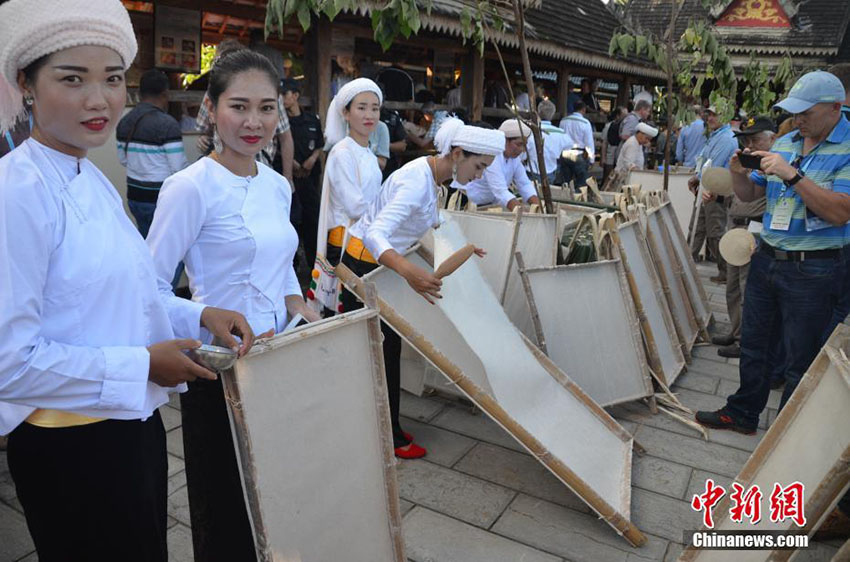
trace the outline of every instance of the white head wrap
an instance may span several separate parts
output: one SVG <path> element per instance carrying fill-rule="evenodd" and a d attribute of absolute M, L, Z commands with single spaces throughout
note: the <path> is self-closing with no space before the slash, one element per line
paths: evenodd
<path fill-rule="evenodd" d="M 121 56 L 125 69 L 130 67 L 137 52 L 137 43 L 128 13 L 119 0 L 11 0 L 0 6 L 0 35 L 3 39 L 0 48 L 0 133 L 10 129 L 24 113 L 22 93 L 17 84 L 18 71 L 44 56 L 69 48 L 86 45 L 104 46 L 113 49 Z"/>
<path fill-rule="evenodd" d="M 655 138 L 658 134 L 659 130 L 645 123 L 639 123 L 637 127 L 637 131 L 641 132 L 647 135 L 651 138 Z"/>
<path fill-rule="evenodd" d="M 525 124 L 520 122 L 515 118 L 511 118 L 504 121 L 498 129 L 503 132 L 508 139 L 521 137 L 526 138 L 531 135 L 531 129 Z"/>
<path fill-rule="evenodd" d="M 443 122 L 434 139 L 434 143 L 441 157 L 447 155 L 453 147 L 459 147 L 471 153 L 482 155 L 497 155 L 504 152 L 506 136 L 501 131 L 466 125 L 458 118 L 448 118 Z"/>
<path fill-rule="evenodd" d="M 343 110 L 357 95 L 363 92 L 374 92 L 377 96 L 380 104 L 383 100 L 381 90 L 375 82 L 366 78 L 357 78 L 345 84 L 338 92 L 329 105 L 326 120 L 325 132 L 326 148 L 331 147 L 343 139 L 347 133 L 347 124 L 343 117 Z"/>

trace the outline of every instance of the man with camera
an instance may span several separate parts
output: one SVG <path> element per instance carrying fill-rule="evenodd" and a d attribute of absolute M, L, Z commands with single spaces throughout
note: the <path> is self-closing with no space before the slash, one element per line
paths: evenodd
<path fill-rule="evenodd" d="M 711 343 L 722 346 L 718 351 L 718 356 L 736 358 L 740 357 L 740 337 L 742 313 L 742 303 L 749 268 L 749 264 L 738 266 L 727 264 L 726 302 L 731 326 L 730 333 L 712 337 Z M 737 228 L 746 229 L 756 234 L 761 231 L 762 216 L 765 209 L 765 197 L 760 197 L 752 201 L 746 202 L 732 194 L 728 213 L 726 227 L 727 231 Z M 762 151 L 769 151 L 776 138 L 776 124 L 768 117 L 760 117 L 755 119 L 742 131 L 734 134 L 749 152 Z M 758 157 L 743 153 L 739 158 L 744 168 L 756 170 L 763 175 L 759 168 Z M 748 156 L 756 160 L 749 164 L 743 161 Z"/>
<path fill-rule="evenodd" d="M 835 325 L 834 312 L 839 299 L 850 250 L 850 125 L 840 114 L 845 92 L 839 79 L 828 73 L 816 70 L 801 77 L 778 107 L 793 114 L 796 129 L 778 140 L 770 151 L 753 151 L 753 155 L 761 157 L 760 168 L 763 174 L 749 173 L 741 164 L 739 150 L 732 158 L 730 164 L 735 194 L 744 202 L 767 196 L 760 246 L 752 257 L 744 301 L 741 339 L 740 386 L 722 409 L 714 412 L 701 411 L 696 414 L 697 421 L 705 426 L 751 434 L 755 432 L 770 391 L 770 373 L 769 350 L 773 339 L 781 337 L 781 350 L 784 355 L 786 383 L 780 406 L 784 406 Z"/>

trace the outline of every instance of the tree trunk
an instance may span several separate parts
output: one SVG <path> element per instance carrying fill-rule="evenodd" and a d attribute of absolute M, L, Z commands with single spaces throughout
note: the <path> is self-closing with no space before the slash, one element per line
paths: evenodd
<path fill-rule="evenodd" d="M 540 183 L 546 212 L 554 215 L 554 207 L 552 201 L 551 192 L 546 171 L 543 150 L 543 140 L 539 125 L 540 121 L 536 105 L 536 95 L 530 62 L 524 36 L 524 14 L 520 0 L 513 0 L 513 5 L 515 16 L 519 46 L 530 103 L 530 108 L 534 124 L 531 131 L 534 137 L 538 163 L 538 168 L 540 172 Z"/>

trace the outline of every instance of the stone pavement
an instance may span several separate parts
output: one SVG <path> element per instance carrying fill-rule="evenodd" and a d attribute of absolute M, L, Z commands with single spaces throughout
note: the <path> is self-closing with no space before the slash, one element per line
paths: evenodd
<path fill-rule="evenodd" d="M 407 557 L 413 562 L 606 562 L 610 561 L 675 560 L 683 548 L 683 530 L 698 528 L 701 517 L 688 506 L 692 495 L 702 489 L 708 476 L 727 487 L 776 416 L 780 393 L 773 390 L 757 436 L 710 430 L 708 442 L 699 433 L 661 414 L 653 416 L 641 402 L 613 407 L 609 411 L 647 449 L 647 455 L 634 457 L 631 519 L 649 538 L 643 548 L 633 549 L 493 422 L 467 404 L 434 396 L 421 398 L 406 394 L 402 395 L 403 424 L 430 453 L 425 459 L 399 462 L 398 469 Z M 178 402 L 176 398 L 161 409 L 168 436 L 169 466 L 169 558 L 175 562 L 191 562 L 192 550 Z M 690 409 L 716 409 L 737 387 L 737 361 L 717 357 L 715 345 L 694 349 L 694 361 L 672 389 Z M 37 561 L 7 469 L 4 451 L 0 453 L 0 561 Z M 715 316 L 715 332 L 722 333 L 729 329 L 723 287 L 707 281 L 716 269 L 712 264 L 698 266 Z M 815 543 L 795 561 L 828 561 L 841 545 L 840 540 L 828 543 Z"/>

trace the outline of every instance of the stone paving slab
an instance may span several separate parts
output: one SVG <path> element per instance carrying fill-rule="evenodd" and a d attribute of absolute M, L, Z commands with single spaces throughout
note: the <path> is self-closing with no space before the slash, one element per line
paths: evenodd
<path fill-rule="evenodd" d="M 471 407 L 462 405 L 447 407 L 431 421 L 433 425 L 459 433 L 478 440 L 498 445 L 521 452 L 525 451 L 523 447 L 485 414 L 477 410 L 474 414 Z"/>
<path fill-rule="evenodd" d="M 425 448 L 429 451 L 428 458 L 429 462 L 435 463 L 447 467 L 453 467 L 470 449 L 476 445 L 477 441 L 466 436 L 431 425 L 418 422 L 404 416 L 400 419 L 403 429 L 413 435 L 416 443 Z"/>
<path fill-rule="evenodd" d="M 0 504 L 0 560 L 13 561 L 20 559 L 34 551 L 34 547 L 27 530 L 26 521 L 23 515 L 9 506 L 4 504 Z"/>
<path fill-rule="evenodd" d="M 419 505 L 424 506 L 465 522 L 488 529 L 504 510 L 517 493 L 513 490 L 431 463 L 425 459 L 399 463 L 397 467 L 400 497 Z"/>
<path fill-rule="evenodd" d="M 403 528 L 407 557 L 415 562 L 436 562 L 441 561 L 464 562 L 563 562 L 562 558 L 546 553 L 523 544 L 462 522 L 442 514 L 418 506 L 404 517 Z"/>

